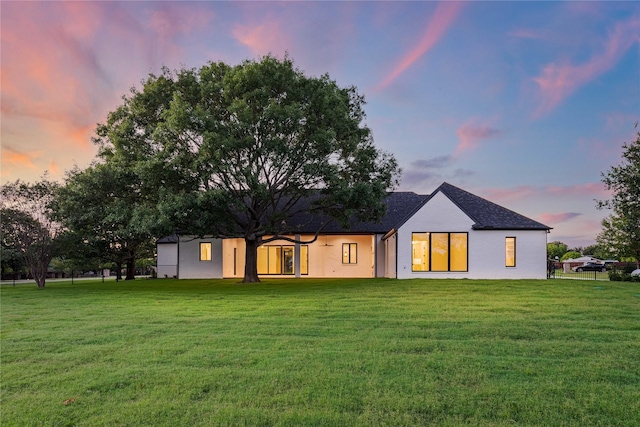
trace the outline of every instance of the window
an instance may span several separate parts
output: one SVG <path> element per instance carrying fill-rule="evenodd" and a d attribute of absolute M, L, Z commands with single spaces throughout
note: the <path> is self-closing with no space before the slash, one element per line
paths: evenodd
<path fill-rule="evenodd" d="M 343 258 L 342 260 L 343 264 L 357 264 L 357 243 L 343 243 L 342 248 L 343 254 Z"/>
<path fill-rule="evenodd" d="M 211 261 L 212 259 L 212 243 L 208 242 L 201 242 L 200 245 L 199 257 L 200 261 Z"/>
<path fill-rule="evenodd" d="M 467 233 L 450 233 L 450 243 L 449 247 L 450 253 L 450 271 L 468 271 L 468 260 L 467 237 Z"/>
<path fill-rule="evenodd" d="M 505 237 L 505 267 L 516 267 L 516 237 Z"/>
<path fill-rule="evenodd" d="M 257 272 L 261 275 L 291 275 L 295 274 L 294 267 L 294 246 L 267 245 L 258 247 L 257 254 Z M 300 270 L 303 275 L 308 274 L 308 245 L 301 245 L 300 250 L 301 255 Z"/>
<path fill-rule="evenodd" d="M 303 275 L 308 275 L 308 245 L 301 245 L 300 248 L 300 274 Z"/>
<path fill-rule="evenodd" d="M 430 233 L 412 233 L 412 271 L 429 271 L 429 263 Z"/>
<path fill-rule="evenodd" d="M 412 233 L 412 271 L 468 271 L 468 233 L 457 233 L 441 232 L 435 233 L 426 232 L 422 233 Z"/>

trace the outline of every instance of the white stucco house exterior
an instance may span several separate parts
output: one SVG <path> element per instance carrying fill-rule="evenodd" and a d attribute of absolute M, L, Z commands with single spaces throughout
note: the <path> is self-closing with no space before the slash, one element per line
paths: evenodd
<path fill-rule="evenodd" d="M 403 279 L 417 278 L 520 279 L 545 279 L 547 268 L 546 249 L 547 237 L 550 227 L 444 182 L 431 195 L 420 195 L 410 192 L 392 192 L 385 199 L 387 210 L 385 217 L 378 223 L 353 223 L 347 230 L 335 223 L 330 223 L 313 243 L 295 244 L 285 240 L 274 241 L 258 248 L 258 274 L 262 277 L 383 277 Z M 158 261 L 158 277 L 197 278 L 242 278 L 244 273 L 245 244 L 242 238 L 223 239 L 180 235 L 159 240 L 157 245 Z M 308 216 L 299 220 L 302 225 L 293 237 L 303 241 L 312 241 L 318 222 Z"/>

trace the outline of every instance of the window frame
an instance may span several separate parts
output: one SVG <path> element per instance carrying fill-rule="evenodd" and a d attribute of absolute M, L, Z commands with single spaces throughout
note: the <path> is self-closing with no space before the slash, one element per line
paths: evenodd
<path fill-rule="evenodd" d="M 357 259 L 358 257 L 358 244 L 350 242 L 348 243 L 342 243 L 342 265 L 353 265 L 358 263 Z M 353 257 L 355 259 L 352 259 L 352 255 Z"/>
<path fill-rule="evenodd" d="M 199 245 L 199 261 L 202 262 L 212 262 L 213 260 L 213 256 L 212 252 L 213 246 L 212 242 L 200 242 Z M 208 259 L 203 258 L 203 254 L 204 255 L 208 253 Z M 204 251 L 203 252 L 203 247 L 207 247 L 208 245 L 208 251 Z"/>
<path fill-rule="evenodd" d="M 505 267 L 508 268 L 516 268 L 517 264 L 517 240 L 516 236 L 506 236 L 505 239 Z M 509 265 L 509 259 L 508 254 L 509 248 L 508 243 L 511 238 L 513 243 L 512 250 L 512 257 L 513 265 Z"/>
<path fill-rule="evenodd" d="M 411 271 L 416 273 L 425 272 L 463 273 L 469 271 L 469 232 L 459 231 L 452 231 L 448 232 L 440 231 L 425 231 L 421 232 L 411 232 Z M 451 249 L 452 235 L 465 235 L 465 270 L 452 270 L 452 253 Z M 434 250 L 434 236 L 441 239 L 442 235 L 446 235 L 446 256 L 447 270 L 440 269 L 434 270 L 434 264 Z M 419 264 L 414 263 L 415 259 L 414 246 L 415 242 L 426 242 L 425 254 L 422 255 L 421 259 L 424 259 L 426 262 Z M 415 265 L 426 265 L 426 269 L 415 269 Z M 422 235 L 423 240 L 416 240 L 415 235 Z"/>
<path fill-rule="evenodd" d="M 295 245 L 262 245 L 257 248 L 267 248 L 265 253 L 267 257 L 266 261 L 267 273 L 257 271 L 259 275 L 286 276 L 291 276 L 295 275 Z M 309 266 L 308 245 L 300 245 L 300 255 L 301 261 L 300 265 L 301 275 L 308 275 Z M 271 263 L 269 258 L 273 248 L 278 252 L 280 260 L 279 265 L 280 272 L 270 272 Z M 285 272 L 285 248 L 290 249 L 292 254 L 292 267 L 291 272 Z M 302 273 L 302 247 L 306 247 L 306 271 Z M 260 267 L 258 259 L 257 260 L 258 268 Z M 258 251 L 257 257 L 261 254 Z"/>
<path fill-rule="evenodd" d="M 300 275 L 309 275 L 309 245 L 300 245 L 300 260 L 299 264 L 300 268 Z M 295 264 L 295 257 L 294 259 L 294 266 Z M 294 258 L 295 256 L 295 251 L 294 253 Z M 303 262 L 304 259 L 304 264 Z"/>

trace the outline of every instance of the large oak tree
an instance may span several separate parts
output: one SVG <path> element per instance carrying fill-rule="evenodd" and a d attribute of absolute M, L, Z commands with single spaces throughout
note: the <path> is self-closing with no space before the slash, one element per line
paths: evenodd
<path fill-rule="evenodd" d="M 311 78 L 295 67 L 289 58 L 279 59 L 267 56 L 258 61 L 246 61 L 236 67 L 220 63 L 210 63 L 198 69 L 184 69 L 174 72 L 164 69 L 160 76 L 150 75 L 140 90 L 134 89 L 99 128 L 96 142 L 101 145 L 100 156 L 104 161 L 117 161 L 132 168 L 141 181 L 141 191 L 155 195 L 159 214 L 157 232 L 171 227 L 196 235 L 243 237 L 246 243 L 245 283 L 257 281 L 257 247 L 280 237 L 295 241 L 288 220 L 300 210 L 301 200 L 312 200 L 304 207 L 346 224 L 352 219 L 377 220 L 384 212 L 383 200 L 387 191 L 396 185 L 399 171 L 394 157 L 375 148 L 370 129 L 365 125 L 364 98 L 354 87 L 341 87 L 327 75 Z"/>

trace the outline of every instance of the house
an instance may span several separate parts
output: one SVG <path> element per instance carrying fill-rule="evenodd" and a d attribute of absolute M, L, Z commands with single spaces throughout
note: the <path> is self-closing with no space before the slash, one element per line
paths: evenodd
<path fill-rule="evenodd" d="M 300 224 L 292 238 L 306 243 L 292 243 L 286 240 L 273 241 L 258 248 L 258 274 L 262 277 L 359 277 L 418 278 L 521 279 L 525 278 L 546 279 L 546 246 L 549 227 L 447 183 L 443 183 L 431 195 L 419 195 L 412 192 L 390 192 L 385 201 L 387 208 L 386 214 L 379 223 L 356 222 L 346 230 L 333 220 L 329 222 L 314 242 L 314 233 L 325 218 L 302 214 L 291 219 L 292 223 Z M 243 238 L 195 238 L 186 234 L 158 240 L 157 246 L 158 256 L 158 277 L 199 278 L 242 278 L 244 274 L 245 244 Z"/>

